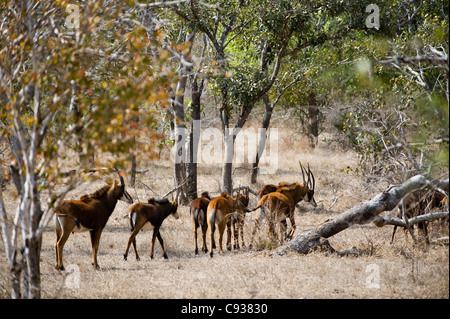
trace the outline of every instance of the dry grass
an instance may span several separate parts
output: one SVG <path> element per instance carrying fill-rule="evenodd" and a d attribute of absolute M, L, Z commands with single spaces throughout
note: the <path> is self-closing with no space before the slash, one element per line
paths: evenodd
<path fill-rule="evenodd" d="M 102 235 L 98 260 L 102 270 L 96 272 L 91 265 L 91 249 L 88 233 L 78 233 L 71 235 L 64 249 L 64 263 L 67 269 L 70 264 L 79 270 L 79 285 L 73 288 L 64 281 L 65 275 L 69 281 L 71 273 L 54 270 L 55 259 L 54 252 L 55 237 L 52 225 L 44 232 L 41 259 L 43 298 L 449 298 L 449 246 L 432 245 L 428 247 L 413 244 L 412 239 L 400 230 L 394 244 L 389 244 L 392 227 L 375 228 L 372 224 L 351 228 L 333 237 L 329 240 L 335 249 L 343 251 L 352 249 L 360 253 L 344 257 L 317 252 L 306 255 L 299 255 L 291 252 L 284 256 L 271 256 L 264 231 L 259 234 L 259 251 L 242 250 L 217 254 L 211 259 L 208 254 L 194 255 L 192 228 L 187 207 L 180 207 L 181 218 L 177 220 L 170 217 L 164 222 L 161 231 L 169 258 L 164 260 L 157 242 L 154 260 L 149 259 L 151 232 L 143 232 L 138 235 L 137 242 L 142 261 L 136 261 L 132 249 L 127 261 L 122 260 L 129 234 L 128 213 L 129 205 L 119 202 Z M 316 177 L 316 200 L 319 205 L 316 209 L 301 203 L 301 213 L 296 211 L 297 233 L 315 226 L 360 202 L 371 197 L 386 185 L 368 185 L 356 175 L 348 175 L 342 172 L 347 166 L 356 164 L 354 154 L 339 152 L 322 142 L 317 149 L 310 149 L 304 139 L 292 140 L 290 132 L 280 130 L 280 168 L 276 175 L 261 176 L 258 184 L 250 186 L 256 189 L 266 182 L 296 181 L 301 179 L 297 161 L 309 162 Z M 172 186 L 172 163 L 167 160 L 145 163 L 140 169 L 149 169 L 148 173 L 140 176 L 136 188 L 128 190 L 135 200 L 144 201 L 153 195 L 147 186 L 160 195 L 167 192 Z M 212 193 L 220 191 L 221 170 L 217 167 L 201 165 L 199 175 L 199 191 L 208 190 Z M 0 297 L 8 298 L 9 282 L 4 246 L 0 244 Z M 86 183 L 70 193 L 67 198 L 75 198 L 95 190 L 103 185 L 102 181 Z M 249 172 L 242 170 L 235 173 L 235 184 L 249 185 Z M 13 186 L 9 185 L 4 193 L 7 208 L 13 211 L 15 204 L 13 197 Z M 379 288 L 372 288 L 367 285 L 367 280 L 372 278 L 374 268 L 379 271 Z M 251 217 L 246 218 L 245 240 L 249 244 Z M 448 235 L 448 227 L 444 230 L 434 229 L 433 237 Z M 251 206 L 256 205 L 256 199 L 251 197 Z"/>

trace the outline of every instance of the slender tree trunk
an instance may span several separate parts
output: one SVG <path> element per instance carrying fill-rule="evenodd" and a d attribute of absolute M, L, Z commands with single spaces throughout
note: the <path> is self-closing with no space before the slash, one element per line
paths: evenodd
<path fill-rule="evenodd" d="M 0 188 L 0 219 L 1 233 L 4 245 L 10 272 L 11 276 L 11 298 L 16 299 L 21 299 L 21 290 L 20 286 L 22 269 L 22 261 L 19 262 L 17 259 L 17 255 L 18 251 L 15 244 L 9 224 L 3 199 L 3 194 Z"/>
<path fill-rule="evenodd" d="M 318 129 L 318 122 L 319 110 L 317 104 L 316 97 L 314 92 L 310 92 L 309 96 L 308 115 L 308 135 L 311 147 L 315 149 L 317 142 L 319 130 Z"/>
<path fill-rule="evenodd" d="M 256 156 L 255 160 L 252 164 L 251 183 L 256 183 L 259 170 L 258 165 L 259 165 L 260 157 L 264 150 L 266 144 L 267 134 L 267 130 L 270 124 L 271 117 L 273 109 L 273 107 L 267 94 L 263 96 L 263 101 L 265 105 L 265 112 L 261 126 L 260 134 L 259 136 Z"/>
<path fill-rule="evenodd" d="M 16 262 L 14 262 L 14 264 L 12 268 L 10 268 L 11 276 L 12 276 L 11 281 L 11 298 L 14 299 L 21 299 L 21 294 L 20 281 L 22 270 L 22 266 L 20 265 Z"/>
<path fill-rule="evenodd" d="M 235 140 L 233 135 L 226 132 L 224 136 L 225 151 L 224 156 L 224 163 L 222 171 L 223 190 L 227 192 L 228 194 L 232 194 L 233 185 L 232 176 L 232 165 L 234 154 L 234 140 Z"/>
<path fill-rule="evenodd" d="M 28 202 L 23 205 L 24 210 L 22 222 L 24 242 L 23 254 L 24 256 L 24 269 L 23 273 L 24 279 L 24 298 L 29 299 L 40 299 L 41 295 L 40 257 L 42 238 L 42 236 L 37 236 L 40 221 L 41 221 L 43 213 L 40 204 L 40 197 L 35 179 L 33 176 L 27 176 L 26 180 L 26 184 L 24 188 L 24 193 L 23 200 Z"/>
<path fill-rule="evenodd" d="M 200 100 L 203 89 L 204 83 L 204 79 L 200 80 L 200 86 L 197 81 L 197 75 L 193 77 L 191 82 L 192 84 L 191 107 L 192 111 L 191 116 L 191 126 L 189 138 L 189 157 L 188 161 L 186 165 L 187 173 L 187 192 L 188 200 L 191 201 L 197 198 L 197 161 L 198 145 L 200 137 L 200 129 L 201 107 Z"/>
<path fill-rule="evenodd" d="M 186 130 L 185 123 L 184 100 L 184 93 L 186 86 L 187 77 L 183 71 L 180 71 L 181 77 L 176 88 L 175 97 L 172 102 L 172 107 L 175 116 L 174 123 L 174 136 L 175 140 L 174 144 L 175 156 L 174 172 L 176 187 L 184 182 L 186 178 L 186 169 L 185 165 L 186 161 Z M 180 204 L 187 204 L 186 187 L 184 184 L 177 192 L 178 194 L 178 199 Z"/>
<path fill-rule="evenodd" d="M 132 188 L 135 184 L 136 177 L 137 163 L 136 155 L 133 152 L 130 156 L 131 164 L 131 172 L 130 181 L 130 185 Z M 134 138 L 133 139 L 134 141 Z"/>
<path fill-rule="evenodd" d="M 39 259 L 40 255 L 42 239 L 41 236 L 38 238 L 33 238 L 29 240 L 28 244 L 26 256 L 25 270 L 24 275 L 24 298 L 29 299 L 41 299 L 41 284 L 40 267 L 40 263 Z"/>
<path fill-rule="evenodd" d="M 188 77 L 193 68 L 180 61 L 180 78 L 176 90 L 172 99 L 172 107 L 175 117 L 174 125 L 175 141 L 175 159 L 174 172 L 176 184 L 176 187 L 186 181 L 186 161 L 187 157 L 186 146 L 186 132 L 185 121 L 184 100 L 184 96 Z M 187 188 L 186 183 L 178 189 L 178 200 L 180 204 L 188 204 Z M 185 61 L 189 60 L 190 51 L 194 42 L 195 32 L 185 35 L 185 43 L 190 43 L 188 52 L 184 56 Z"/>
<path fill-rule="evenodd" d="M 137 165 L 136 148 L 136 139 L 134 135 L 131 142 L 132 148 L 130 154 L 131 168 L 130 185 L 132 188 L 135 184 L 136 177 Z M 136 125 L 139 121 L 139 116 L 138 116 L 131 118 L 131 121 L 136 123 Z"/>
<path fill-rule="evenodd" d="M 185 165 L 186 159 L 186 151 L 185 146 L 186 130 L 184 124 L 175 124 L 175 130 L 174 128 L 175 136 L 175 146 L 174 144 L 175 152 L 175 157 L 174 172 L 176 187 L 184 182 L 186 178 L 186 169 Z M 186 184 L 185 184 L 179 188 L 177 192 L 178 194 L 178 200 L 180 204 L 187 204 L 186 188 Z"/>

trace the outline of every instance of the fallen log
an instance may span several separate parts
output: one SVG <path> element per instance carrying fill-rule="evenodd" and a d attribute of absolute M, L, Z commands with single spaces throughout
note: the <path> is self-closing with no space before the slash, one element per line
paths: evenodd
<path fill-rule="evenodd" d="M 402 184 L 397 186 L 395 185 L 391 186 L 385 191 L 377 195 L 372 199 L 359 204 L 318 226 L 314 229 L 302 232 L 284 245 L 276 250 L 276 254 L 283 255 L 290 250 L 303 254 L 307 254 L 316 249 L 321 248 L 334 251 L 329 243 L 327 239 L 332 236 L 354 225 L 360 225 L 369 223 L 374 221 L 381 222 L 378 215 L 385 211 L 389 211 L 395 208 L 404 197 L 413 192 L 427 187 L 446 189 L 448 193 L 449 183 L 448 179 L 443 181 L 437 180 L 431 182 L 421 175 L 416 175 L 411 178 Z"/>

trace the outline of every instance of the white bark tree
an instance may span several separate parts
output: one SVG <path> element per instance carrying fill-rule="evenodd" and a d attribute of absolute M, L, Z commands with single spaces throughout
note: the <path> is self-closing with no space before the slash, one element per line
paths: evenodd
<path fill-rule="evenodd" d="M 137 106 L 151 98 L 155 100 L 159 90 L 165 83 L 157 78 L 158 61 L 152 61 L 142 49 L 140 32 L 121 33 L 107 27 L 119 20 L 122 8 L 113 1 L 79 3 L 75 8 L 67 2 L 21 0 L 0 3 L 0 137 L 9 141 L 18 190 L 18 205 L 13 213 L 6 210 L 3 194 L 0 189 L 0 222 L 3 240 L 10 270 L 12 275 L 11 294 L 12 298 L 41 298 L 40 251 L 43 231 L 53 216 L 53 210 L 81 178 L 82 174 L 91 164 L 82 160 L 74 169 L 74 174 L 64 174 L 61 170 L 60 160 L 65 158 L 69 149 L 75 149 L 74 142 L 84 143 L 78 148 L 122 154 L 127 158 L 131 141 L 141 130 L 132 119 L 138 116 L 145 119 Z M 49 194 L 47 203 L 41 203 L 41 193 L 44 189 Z M 20 285 L 23 275 L 23 293 Z M 78 114 L 73 116 L 74 108 Z"/>

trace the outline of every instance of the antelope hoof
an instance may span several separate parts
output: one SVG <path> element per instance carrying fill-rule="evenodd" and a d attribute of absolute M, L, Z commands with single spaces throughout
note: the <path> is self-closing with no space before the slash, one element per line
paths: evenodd
<path fill-rule="evenodd" d="M 163 254 L 164 259 L 168 259 L 168 258 L 167 254 Z"/>
<path fill-rule="evenodd" d="M 136 258 L 137 261 L 140 261 L 140 257 L 138 255 Z"/>
<path fill-rule="evenodd" d="M 65 270 L 64 266 L 60 265 L 62 266 L 57 265 L 56 264 L 55 269 L 58 270 L 64 271 Z"/>
<path fill-rule="evenodd" d="M 208 251 L 208 250 L 209 249 L 205 248 L 201 250 L 205 253 L 209 252 Z"/>
<path fill-rule="evenodd" d="M 195 249 L 195 255 L 198 255 L 198 249 Z"/>
<path fill-rule="evenodd" d="M 123 255 L 124 261 L 127 261 L 127 255 L 125 254 Z"/>
<path fill-rule="evenodd" d="M 92 264 L 95 270 L 100 270 L 100 266 L 97 264 Z"/>
<path fill-rule="evenodd" d="M 153 261 L 154 257 L 152 254 L 150 257 Z"/>
<path fill-rule="evenodd" d="M 212 259 L 213 255 L 213 252 L 210 252 L 210 256 Z"/>

